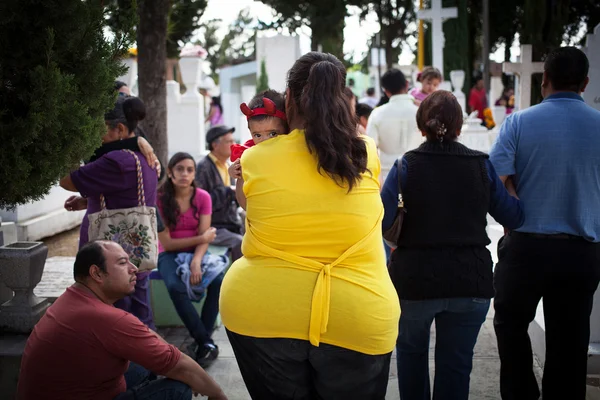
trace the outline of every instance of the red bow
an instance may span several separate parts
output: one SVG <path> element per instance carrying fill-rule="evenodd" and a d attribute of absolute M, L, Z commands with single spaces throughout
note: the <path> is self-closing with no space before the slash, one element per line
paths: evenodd
<path fill-rule="evenodd" d="M 244 151 L 251 147 L 255 145 L 253 140 L 251 139 L 242 145 L 243 144 L 235 144 L 231 145 L 231 155 L 230 159 L 233 163 L 234 162 L 241 157 Z"/>
<path fill-rule="evenodd" d="M 240 109 L 244 115 L 246 115 L 248 121 L 254 116 L 265 115 L 274 117 L 279 118 L 285 121 L 286 117 L 285 113 L 277 109 L 275 103 L 271 100 L 265 97 L 263 100 L 263 107 L 252 109 L 249 108 L 245 102 L 240 105 Z"/>

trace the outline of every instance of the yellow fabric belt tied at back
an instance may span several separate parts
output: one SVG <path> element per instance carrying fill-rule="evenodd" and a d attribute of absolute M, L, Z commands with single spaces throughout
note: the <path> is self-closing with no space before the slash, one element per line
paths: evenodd
<path fill-rule="evenodd" d="M 275 249 L 261 242 L 254 233 L 251 222 L 247 221 L 247 229 L 245 239 L 249 242 L 247 244 L 254 247 L 265 254 L 288 262 L 294 264 L 291 268 L 316 272 L 320 272 L 319 273 L 312 296 L 311 311 L 309 329 L 309 340 L 312 345 L 319 346 L 321 335 L 326 333 L 329 317 L 331 294 L 331 273 L 332 269 L 340 264 L 346 259 L 362 248 L 374 235 L 380 232 L 380 222 L 383 216 L 383 211 L 382 209 L 376 224 L 365 237 L 344 252 L 340 257 L 330 264 L 324 264 L 317 261 L 306 258 Z M 344 276 L 335 276 L 343 280 Z"/>

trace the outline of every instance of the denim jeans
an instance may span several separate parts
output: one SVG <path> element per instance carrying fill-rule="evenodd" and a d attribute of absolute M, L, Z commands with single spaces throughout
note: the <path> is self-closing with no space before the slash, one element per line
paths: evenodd
<path fill-rule="evenodd" d="M 169 379 L 156 379 L 156 376 L 149 371 L 139 365 L 131 362 L 129 367 L 125 374 L 125 378 L 127 385 L 127 391 L 116 396 L 113 400 L 192 400 L 192 392 L 189 386 L 181 382 Z"/>
<path fill-rule="evenodd" d="M 185 286 L 180 277 L 176 273 L 177 264 L 175 261 L 178 252 L 164 252 L 159 254 L 158 263 L 158 269 L 167 288 L 169 295 L 178 314 L 191 335 L 200 346 L 207 344 L 214 344 L 211 338 L 212 333 L 219 311 L 219 298 L 223 275 L 216 277 L 208 287 L 204 304 L 201 315 L 198 314 L 189 297 Z"/>
<path fill-rule="evenodd" d="M 433 400 L 467 400 L 469 395 L 470 374 L 472 369 L 473 350 L 481 327 L 486 317 L 490 304 L 490 299 L 468 298 L 446 298 L 444 299 L 418 300 L 400 300 L 402 313 L 399 324 L 399 336 L 397 342 L 397 356 L 399 391 L 401 400 L 431 400 L 431 394 L 428 362 L 431 324 L 435 320 L 436 329 L 435 372 Z"/>

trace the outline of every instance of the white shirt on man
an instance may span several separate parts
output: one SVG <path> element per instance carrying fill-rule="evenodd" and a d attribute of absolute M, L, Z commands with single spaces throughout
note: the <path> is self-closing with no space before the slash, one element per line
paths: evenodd
<path fill-rule="evenodd" d="M 422 136 L 417 128 L 416 117 L 418 106 L 414 104 L 414 98 L 408 94 L 399 94 L 391 97 L 388 103 L 377 108 L 373 111 L 369 119 L 367 127 L 367 135 L 373 138 L 376 142 L 380 153 L 381 171 L 380 181 L 382 186 L 395 161 L 406 152 L 419 146 L 423 141 Z"/>

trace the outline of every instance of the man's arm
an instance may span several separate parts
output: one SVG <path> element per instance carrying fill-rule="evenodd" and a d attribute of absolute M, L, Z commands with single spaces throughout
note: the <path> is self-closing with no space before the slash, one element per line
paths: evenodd
<path fill-rule="evenodd" d="M 216 400 L 227 400 L 227 398 L 223 391 L 220 387 L 197 363 L 184 353 L 182 353 L 180 358 L 176 365 L 164 375 L 168 378 L 182 382 L 188 385 L 194 393 L 198 393 L 211 399 Z"/>
<path fill-rule="evenodd" d="M 164 375 L 168 377 L 168 378 L 185 383 L 191 388 L 194 393 L 199 393 L 212 399 L 217 400 L 226 400 L 227 398 L 219 386 L 197 363 L 184 353 L 181 353 L 180 359 L 174 367 Z M 161 341 L 168 344 L 159 334 L 149 329 L 149 331 Z"/>

